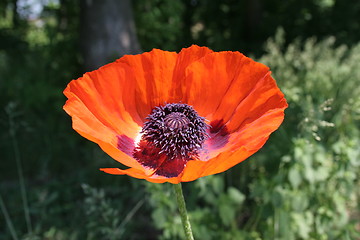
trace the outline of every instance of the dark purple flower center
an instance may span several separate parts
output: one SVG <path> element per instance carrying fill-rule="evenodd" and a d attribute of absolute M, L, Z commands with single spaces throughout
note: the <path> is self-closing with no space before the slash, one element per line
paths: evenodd
<path fill-rule="evenodd" d="M 204 118 L 199 116 L 195 110 L 187 104 L 173 103 L 154 108 L 147 118 L 141 131 L 141 139 L 134 151 L 133 156 L 136 159 L 143 165 L 153 169 L 157 169 L 157 173 L 161 175 L 172 176 L 177 176 L 183 169 L 187 161 L 198 157 L 199 153 L 203 146 L 204 142 L 208 136 L 207 132 L 208 128 Z M 163 173 L 166 166 L 170 167 L 175 169 L 168 169 Z"/>
<path fill-rule="evenodd" d="M 206 130 L 208 128 L 204 118 L 199 116 L 195 110 L 190 106 L 186 104 L 167 104 L 164 106 L 155 107 L 147 118 L 147 119 L 141 132 L 142 134 L 142 140 L 152 143 L 158 148 L 160 149 L 160 153 L 165 153 L 169 159 L 182 158 L 190 159 L 197 156 L 200 149 L 207 136 Z"/>
<path fill-rule="evenodd" d="M 175 131 L 184 130 L 182 129 L 187 129 L 189 126 L 190 121 L 189 120 L 186 116 L 185 114 L 178 112 L 173 112 L 169 114 L 164 118 L 164 122 L 166 126 L 167 127 L 174 130 Z"/>

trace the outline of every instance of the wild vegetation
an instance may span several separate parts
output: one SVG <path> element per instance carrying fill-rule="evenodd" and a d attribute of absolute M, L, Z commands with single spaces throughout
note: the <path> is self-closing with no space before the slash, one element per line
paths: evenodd
<path fill-rule="evenodd" d="M 360 72 L 360 27 L 356 18 L 360 11 L 360 4 L 344 4 L 349 1 L 309 0 L 294 8 L 297 1 L 263 1 L 263 18 L 255 33 L 248 35 L 244 7 L 245 1 L 177 1 L 173 5 L 167 1 L 134 1 L 134 13 L 139 40 L 143 49 L 160 48 L 166 50 L 177 50 L 192 43 L 205 45 L 216 50 L 239 50 L 270 67 L 279 86 L 286 96 L 289 105 L 283 125 L 270 138 L 262 150 L 244 162 L 224 173 L 202 178 L 190 183 L 183 184 L 186 200 L 196 239 L 311 240 L 360 239 Z M 71 121 L 62 109 L 65 99 L 62 92 L 69 81 L 80 76 L 82 59 L 77 46 L 80 8 L 77 1 L 63 1 L 48 3 L 36 20 L 30 20 L 13 10 L 13 1 L 3 1 L 0 6 L 0 239 L 50 239 L 55 240 L 90 239 L 182 239 L 183 234 L 180 220 L 170 184 L 154 184 L 124 176 L 111 176 L 97 170 L 101 167 L 114 167 L 119 165 L 94 144 L 84 139 L 71 129 Z"/>

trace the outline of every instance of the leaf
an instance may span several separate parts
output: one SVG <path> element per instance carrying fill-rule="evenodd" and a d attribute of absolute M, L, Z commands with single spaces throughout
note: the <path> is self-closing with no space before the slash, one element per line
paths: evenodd
<path fill-rule="evenodd" d="M 274 192 L 272 194 L 272 203 L 275 208 L 277 207 L 281 207 L 283 203 L 283 198 L 279 188 L 276 188 Z"/>
<path fill-rule="evenodd" d="M 223 203 L 224 204 L 220 204 L 219 209 L 219 214 L 223 224 L 227 226 L 229 226 L 234 219 L 235 217 L 235 212 L 233 207 L 229 204 Z"/>
<path fill-rule="evenodd" d="M 297 189 L 301 183 L 302 182 L 302 178 L 299 170 L 295 165 L 294 167 L 290 169 L 288 174 L 288 178 L 290 182 L 290 183 L 294 189 Z"/>
<path fill-rule="evenodd" d="M 243 194 L 237 189 L 233 187 L 229 187 L 228 190 L 228 194 L 230 198 L 234 203 L 241 204 L 243 203 L 245 199 L 245 195 Z"/>

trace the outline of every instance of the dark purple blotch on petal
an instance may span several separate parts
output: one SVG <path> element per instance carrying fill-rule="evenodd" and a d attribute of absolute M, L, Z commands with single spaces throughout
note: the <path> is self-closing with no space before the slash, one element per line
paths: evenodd
<path fill-rule="evenodd" d="M 229 141 L 229 132 L 227 127 L 225 124 L 223 119 L 219 119 L 221 120 L 214 120 L 210 123 L 210 127 L 208 131 L 209 138 L 206 141 L 207 148 L 209 148 L 209 150 L 214 150 L 219 149 L 225 146 Z"/>
<path fill-rule="evenodd" d="M 155 174 L 160 176 L 164 176 L 168 178 L 175 177 L 179 176 L 182 172 L 186 165 L 186 163 L 190 160 L 181 158 L 177 158 L 175 159 L 168 159 L 161 164 L 159 168 L 155 171 Z"/>
<path fill-rule="evenodd" d="M 118 141 L 117 142 L 117 148 L 126 154 L 132 157 L 133 157 L 133 152 L 135 147 L 134 146 L 134 140 L 131 138 L 127 136 L 122 134 L 117 136 Z"/>
<path fill-rule="evenodd" d="M 138 145 L 134 150 L 133 153 L 133 157 L 142 165 L 149 168 L 153 169 L 157 169 L 167 157 L 164 153 L 160 153 L 161 149 L 157 148 L 153 143 L 147 141 L 141 140 Z"/>
<path fill-rule="evenodd" d="M 139 144 L 135 149 L 133 153 L 133 157 L 142 165 L 145 167 L 155 170 L 154 173 L 155 175 L 164 176 L 169 178 L 178 176 L 183 170 L 187 163 L 188 159 L 179 158 L 175 158 L 171 159 L 165 153 L 161 153 L 161 149 L 157 148 L 153 143 L 141 140 Z"/>

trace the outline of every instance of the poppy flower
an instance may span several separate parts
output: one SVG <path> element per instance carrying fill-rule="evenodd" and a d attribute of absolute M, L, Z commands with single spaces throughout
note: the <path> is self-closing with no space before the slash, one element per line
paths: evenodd
<path fill-rule="evenodd" d="M 194 45 L 177 53 L 155 49 L 139 55 L 127 55 L 94 71 L 86 73 L 78 79 L 70 82 L 63 92 L 68 99 L 63 109 L 72 117 L 73 128 L 82 136 L 96 143 L 110 156 L 128 168 L 105 168 L 99 169 L 109 174 L 124 175 L 159 183 L 166 182 L 175 183 L 191 181 L 204 176 L 220 173 L 241 162 L 256 152 L 265 144 L 270 134 L 278 128 L 282 122 L 287 104 L 283 94 L 277 86 L 268 67 L 249 58 L 238 52 L 225 51 L 221 52 L 214 52 L 208 48 Z"/>

